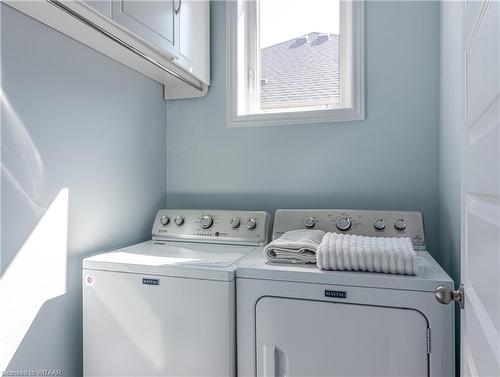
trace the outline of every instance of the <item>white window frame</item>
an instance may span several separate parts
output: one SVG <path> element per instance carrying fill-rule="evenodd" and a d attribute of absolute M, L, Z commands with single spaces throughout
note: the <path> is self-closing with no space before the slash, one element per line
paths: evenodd
<path fill-rule="evenodd" d="M 299 108 L 285 112 L 253 112 L 259 102 L 260 84 L 258 70 L 260 66 L 259 55 L 248 51 L 258 51 L 259 32 L 258 27 L 258 2 L 254 0 L 232 0 L 226 2 L 226 121 L 227 127 L 323 123 L 365 120 L 364 49 L 364 0 L 340 0 L 340 27 L 341 103 L 336 107 L 329 109 L 305 110 Z M 248 60 L 242 56 L 238 60 L 238 26 L 244 29 L 245 48 L 240 48 L 240 54 L 249 56 Z M 238 77 L 238 61 L 244 65 L 243 72 L 249 72 L 245 80 L 242 74 Z M 241 98 L 250 90 L 257 92 L 247 100 Z M 238 116 L 238 106 L 245 106 L 244 114 Z M 238 22 L 239 14 L 244 22 Z M 253 80 L 249 70 L 253 70 Z"/>

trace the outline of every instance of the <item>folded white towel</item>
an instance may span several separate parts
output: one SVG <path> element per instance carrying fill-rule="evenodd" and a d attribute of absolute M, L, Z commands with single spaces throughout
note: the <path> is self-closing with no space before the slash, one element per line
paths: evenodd
<path fill-rule="evenodd" d="M 319 230 L 305 230 L 294 230 L 286 232 L 279 238 L 274 240 L 267 245 L 264 250 L 264 254 L 268 260 L 273 262 L 296 263 L 316 263 L 316 250 L 326 232 Z"/>
<path fill-rule="evenodd" d="M 398 274 L 416 275 L 417 271 L 416 260 L 418 257 L 409 238 L 369 237 L 346 234 L 326 233 L 317 249 L 317 267 L 323 270 L 339 270 L 381 272 L 385 273 Z"/>

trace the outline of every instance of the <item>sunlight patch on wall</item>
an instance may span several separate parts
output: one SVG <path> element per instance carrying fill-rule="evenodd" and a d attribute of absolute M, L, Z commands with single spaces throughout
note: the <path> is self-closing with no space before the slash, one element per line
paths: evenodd
<path fill-rule="evenodd" d="M 15 182 L 16 188 L 28 198 L 34 211 L 39 215 L 44 209 L 38 203 L 43 186 L 44 166 L 40 153 L 21 118 L 12 105 L 8 97 L 2 88 L 0 91 L 0 97 L 2 112 L 1 145 L 2 157 L 2 169 L 6 174 L 10 181 Z"/>
<path fill-rule="evenodd" d="M 65 188 L 60 191 L 28 238 L 22 246 L 0 279 L 0 353 L 0 370 L 5 370 L 42 306 L 46 301 L 66 293 L 68 210 L 69 190 Z"/>

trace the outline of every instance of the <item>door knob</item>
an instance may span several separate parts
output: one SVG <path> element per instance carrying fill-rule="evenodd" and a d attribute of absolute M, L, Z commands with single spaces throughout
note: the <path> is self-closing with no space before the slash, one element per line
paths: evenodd
<path fill-rule="evenodd" d="M 464 307 L 465 296 L 464 289 L 463 285 L 461 284 L 458 290 L 453 290 L 446 286 L 438 286 L 435 290 L 435 297 L 438 302 L 445 305 L 449 304 L 453 301 L 459 304 L 461 309 L 465 308 Z"/>

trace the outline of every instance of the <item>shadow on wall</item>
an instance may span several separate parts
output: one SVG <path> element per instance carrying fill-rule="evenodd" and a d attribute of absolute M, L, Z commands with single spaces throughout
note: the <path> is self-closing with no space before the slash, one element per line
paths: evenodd
<path fill-rule="evenodd" d="M 8 365 L 43 305 L 48 301 L 66 293 L 68 217 L 69 190 L 63 187 L 46 210 L 37 203 L 38 191 L 43 173 L 43 163 L 36 147 L 23 124 L 2 91 L 2 108 L 7 121 L 2 123 L 7 126 L 2 127 L 2 137 L 10 140 L 2 145 L 2 157 L 1 168 L 2 190 L 9 190 L 14 201 L 21 202 L 28 211 L 23 211 L 23 215 L 30 214 L 41 219 L 17 252 L 1 259 L 0 292 L 0 365 L 0 371 L 7 370 Z M 5 148 L 10 144 L 15 150 Z"/>

